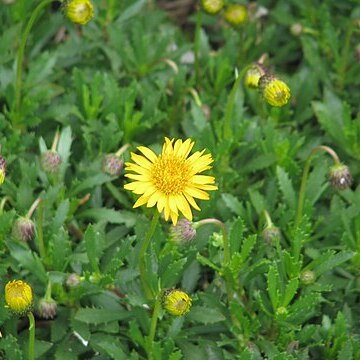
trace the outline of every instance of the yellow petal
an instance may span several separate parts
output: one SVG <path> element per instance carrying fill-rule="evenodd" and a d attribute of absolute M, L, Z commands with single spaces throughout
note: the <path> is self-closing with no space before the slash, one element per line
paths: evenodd
<path fill-rule="evenodd" d="M 136 163 L 142 167 L 146 169 L 150 169 L 152 165 L 153 164 L 149 161 L 143 156 L 133 153 L 131 153 L 131 159 Z"/>
<path fill-rule="evenodd" d="M 201 190 L 197 189 L 193 187 L 188 187 L 185 189 L 185 193 L 195 198 L 206 200 L 210 199 L 209 198 L 209 195 L 205 192 Z"/>
<path fill-rule="evenodd" d="M 153 151 L 148 148 L 143 146 L 139 146 L 138 149 L 144 155 L 152 162 L 155 162 L 157 160 L 157 156 L 156 155 Z"/>
<path fill-rule="evenodd" d="M 171 211 L 170 214 L 171 219 L 174 226 L 177 224 L 178 216 L 178 214 Z"/>
<path fill-rule="evenodd" d="M 141 196 L 135 203 L 133 206 L 133 208 L 135 208 L 143 205 L 147 203 L 148 199 L 148 197 L 142 196 Z"/>
<path fill-rule="evenodd" d="M 189 204 L 186 199 L 183 195 L 177 195 L 176 198 L 176 203 L 178 208 L 186 218 L 190 221 L 192 221 L 192 213 Z"/>
<path fill-rule="evenodd" d="M 215 182 L 215 178 L 211 176 L 201 175 L 195 175 L 191 178 L 191 182 L 197 184 L 211 184 Z"/>
<path fill-rule="evenodd" d="M 159 192 L 159 195 L 157 203 L 157 208 L 160 214 L 163 210 L 166 202 L 166 198 L 165 194 Z"/>
<path fill-rule="evenodd" d="M 131 179 L 140 181 L 145 182 L 147 182 L 151 180 L 149 176 L 144 174 L 125 174 L 124 176 Z"/>
<path fill-rule="evenodd" d="M 199 211 L 201 211 L 201 210 L 193 198 L 193 197 L 185 193 L 184 194 L 184 195 L 186 199 L 193 208 Z"/>

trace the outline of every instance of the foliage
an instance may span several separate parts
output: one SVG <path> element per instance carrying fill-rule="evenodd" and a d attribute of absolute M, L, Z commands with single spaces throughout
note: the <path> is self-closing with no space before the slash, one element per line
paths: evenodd
<path fill-rule="evenodd" d="M 158 2 L 141 0 L 113 1 L 94 0 L 95 18 L 81 28 L 64 17 L 56 1 L 44 8 L 37 19 L 26 44 L 20 104 L 16 100 L 16 57 L 24 27 L 39 1 L 3 1 L 0 10 L 0 134 L 1 154 L 6 160 L 6 178 L 0 189 L 0 269 L 2 289 L 10 279 L 24 279 L 33 289 L 36 324 L 35 359 L 255 359 L 360 359 L 359 297 L 360 255 L 360 122 L 358 109 L 360 68 L 358 43 L 360 7 L 356 0 L 315 2 L 295 0 L 258 1 L 247 4 L 249 15 L 247 22 L 236 27 L 225 23 L 222 13 L 211 15 L 196 6 L 180 19 L 161 9 Z M 177 287 L 193 298 L 190 312 L 177 318 L 159 309 L 154 342 L 150 336 L 155 303 L 146 298 L 139 274 L 139 252 L 152 220 L 153 209 L 132 208 L 136 197 L 122 187 L 129 181 L 123 176 L 110 176 L 102 171 L 103 157 L 129 143 L 121 156 L 126 162 L 140 144 L 160 153 L 164 137 L 195 140 L 195 151 L 206 149 L 214 158 L 212 173 L 218 187 L 194 214 L 198 233 L 192 242 L 181 245 L 171 240 L 170 225 L 160 218 L 145 257 L 146 280 L 155 292 Z M 290 104 L 277 108 L 270 107 L 256 90 L 247 89 L 236 76 L 266 53 L 265 65 L 291 88 Z M 0 296 L 0 357 L 13 360 L 27 358 L 27 318 L 12 314 Z M 312 161 L 304 191 L 302 216 L 297 216 L 302 173 L 310 152 L 319 145 L 331 146 L 352 172 L 353 186 L 342 191 L 331 188 L 326 180 L 332 158 L 318 152 Z M 35 224 L 35 237 L 25 243 L 12 237 L 12 227 L 18 217 L 26 215 L 36 198 L 42 198 L 31 218 Z M 50 147 L 57 130 L 59 135 L 56 148 L 62 160 L 56 173 L 46 172 L 41 165 L 41 157 Z M 57 317 L 44 321 L 36 311 L 38 301 L 50 292 L 57 305 Z M 263 235 L 270 221 L 280 232 Z M 224 227 L 212 222 L 203 227 L 201 219 L 220 219 Z M 304 281 L 304 273 L 312 271 L 314 281 Z"/>

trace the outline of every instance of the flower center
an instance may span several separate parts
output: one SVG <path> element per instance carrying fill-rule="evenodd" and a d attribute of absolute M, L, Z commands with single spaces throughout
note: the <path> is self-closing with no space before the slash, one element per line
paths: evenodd
<path fill-rule="evenodd" d="M 183 158 L 175 157 L 172 155 L 164 154 L 159 156 L 157 160 L 153 165 L 151 170 L 153 183 L 157 189 L 167 195 L 179 194 L 184 190 L 187 185 L 190 178 L 190 168 Z"/>

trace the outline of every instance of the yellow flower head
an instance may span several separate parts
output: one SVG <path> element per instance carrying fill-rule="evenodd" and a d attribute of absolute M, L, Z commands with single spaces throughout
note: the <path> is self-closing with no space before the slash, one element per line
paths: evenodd
<path fill-rule="evenodd" d="M 189 312 L 192 305 L 192 301 L 190 297 L 184 292 L 180 290 L 174 289 L 170 289 L 172 290 L 168 290 L 164 293 L 163 300 L 163 307 L 171 314 L 177 316 L 181 316 Z"/>
<path fill-rule="evenodd" d="M 5 287 L 5 300 L 9 308 L 14 311 L 18 313 L 23 313 L 27 311 L 31 308 L 33 299 L 32 290 L 30 286 L 26 283 L 20 280 L 14 280 L 7 283 Z"/>
<path fill-rule="evenodd" d="M 6 168 L 6 162 L 4 158 L 0 155 L 0 185 L 3 184 L 4 180 L 5 180 Z"/>
<path fill-rule="evenodd" d="M 259 86 L 261 90 L 262 94 L 265 99 L 270 105 L 275 107 L 279 107 L 283 106 L 287 104 L 290 98 L 290 89 L 285 82 L 282 81 L 273 76 L 269 75 L 265 75 L 260 78 L 259 82 Z"/>
<path fill-rule="evenodd" d="M 224 15 L 226 21 L 231 24 L 236 26 L 242 24 L 247 20 L 248 14 L 247 8 L 243 5 L 237 4 L 232 4 L 227 7 L 227 8 Z"/>
<path fill-rule="evenodd" d="M 211 14 L 215 14 L 221 10 L 223 8 L 224 4 L 224 0 L 202 0 L 202 5 L 205 11 Z"/>
<path fill-rule="evenodd" d="M 69 0 L 65 3 L 64 8 L 64 10 L 66 15 L 69 19 L 71 21 L 75 23 L 83 25 L 87 23 L 92 19 L 94 15 L 93 10 L 94 9 L 93 5 L 90 0 Z"/>
<path fill-rule="evenodd" d="M 135 163 L 126 163 L 126 171 L 135 173 L 127 173 L 125 176 L 133 180 L 133 182 L 126 184 L 124 188 L 142 196 L 134 203 L 134 208 L 147 204 L 147 208 L 157 205 L 157 209 L 160 213 L 164 211 L 165 220 L 171 219 L 175 226 L 179 216 L 179 210 L 188 220 L 192 221 L 192 212 L 190 205 L 195 209 L 200 210 L 194 198 L 208 200 L 209 198 L 207 191 L 216 190 L 218 186 L 212 185 L 215 181 L 215 177 L 204 175 L 197 175 L 211 168 L 210 164 L 214 161 L 210 154 L 203 155 L 205 150 L 196 152 L 190 156 L 189 155 L 194 144 L 189 138 L 185 141 L 165 138 L 165 142 L 161 154 L 157 156 L 151 149 L 141 146 L 137 148 L 144 156 L 133 153 L 131 153 L 131 158 Z"/>
<path fill-rule="evenodd" d="M 265 74 L 265 72 L 262 66 L 258 64 L 255 64 L 249 68 L 245 75 L 244 82 L 246 87 L 254 89 L 258 88 L 259 81 L 261 77 Z"/>

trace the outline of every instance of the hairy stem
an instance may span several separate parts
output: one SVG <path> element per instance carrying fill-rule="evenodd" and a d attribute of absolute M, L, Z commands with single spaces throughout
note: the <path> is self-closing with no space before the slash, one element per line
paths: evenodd
<path fill-rule="evenodd" d="M 302 219 L 303 209 L 305 196 L 306 186 L 307 181 L 310 169 L 311 162 L 313 158 L 317 152 L 322 151 L 327 152 L 333 159 L 336 164 L 341 164 L 340 160 L 338 156 L 333 149 L 327 146 L 319 145 L 312 150 L 306 161 L 303 172 L 299 193 L 296 215 L 295 220 L 295 228 L 299 225 Z"/>
<path fill-rule="evenodd" d="M 29 351 L 28 355 L 28 359 L 30 360 L 34 360 L 35 356 L 34 358 L 35 337 L 35 320 L 34 316 L 32 312 L 28 312 L 27 314 L 29 321 L 29 346 L 28 351 Z"/>
<path fill-rule="evenodd" d="M 153 298 L 153 294 L 151 289 L 147 281 L 145 261 L 145 256 L 149 245 L 156 228 L 160 214 L 156 209 L 154 213 L 150 226 L 145 236 L 145 238 L 141 246 L 139 254 L 139 266 L 140 276 L 144 291 L 145 291 L 146 298 L 150 300 Z"/>

